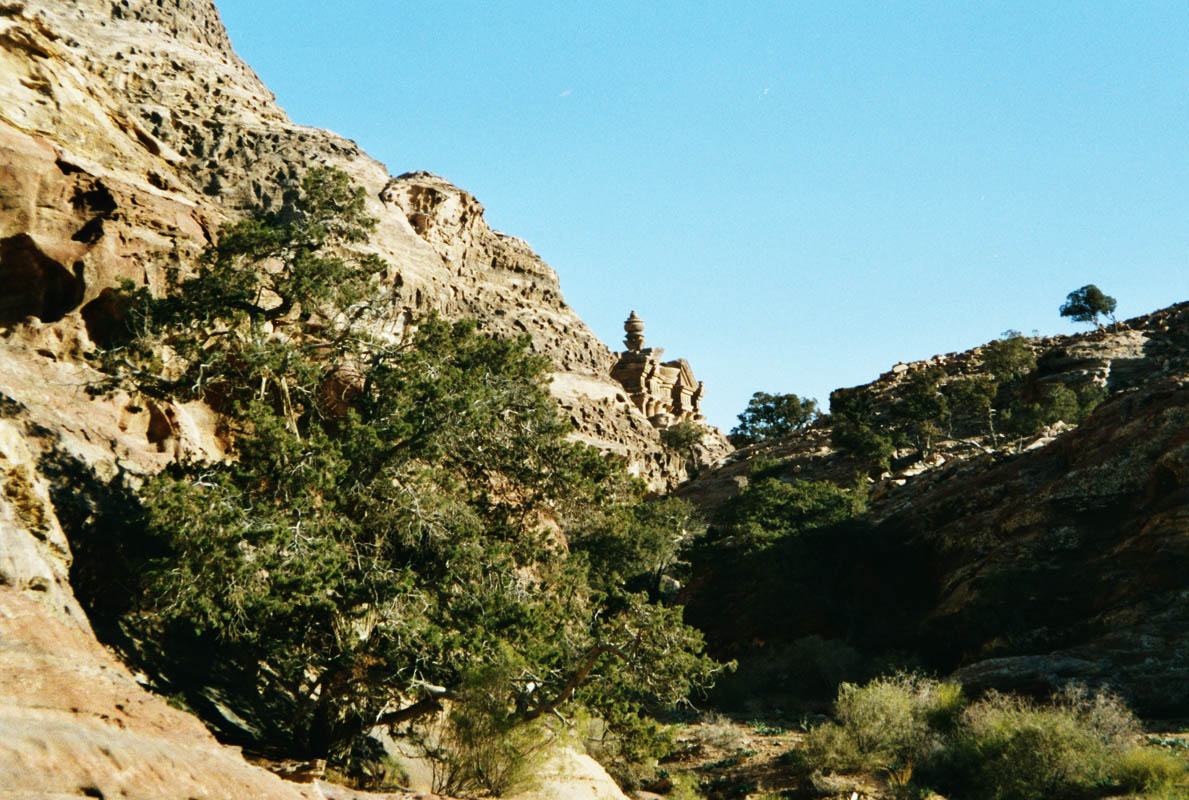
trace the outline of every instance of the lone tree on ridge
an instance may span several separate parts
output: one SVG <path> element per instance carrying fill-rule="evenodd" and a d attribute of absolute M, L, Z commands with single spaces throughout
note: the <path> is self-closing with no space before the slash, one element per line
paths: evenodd
<path fill-rule="evenodd" d="M 1065 302 L 1059 309 L 1061 316 L 1069 317 L 1078 322 L 1090 322 L 1101 328 L 1100 316 L 1107 316 L 1113 324 L 1115 320 L 1113 313 L 1116 307 L 1116 299 L 1103 293 L 1096 285 L 1090 284 L 1069 293 Z"/>

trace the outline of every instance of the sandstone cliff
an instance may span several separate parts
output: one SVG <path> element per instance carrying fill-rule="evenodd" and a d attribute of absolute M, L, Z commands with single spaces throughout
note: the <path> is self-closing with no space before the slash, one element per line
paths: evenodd
<path fill-rule="evenodd" d="M 671 486 L 684 477 L 685 462 L 661 448 L 658 433 L 609 374 L 615 358 L 563 301 L 557 276 L 522 240 L 491 230 L 475 197 L 440 178 L 420 171 L 394 177 L 346 138 L 291 122 L 253 72 L 234 53 L 210 0 L 40 2 L 0 5 L 0 237 L 0 324 L 11 325 L 30 317 L 71 332 L 57 335 L 77 341 L 101 330 L 110 315 L 109 289 L 125 278 L 160 292 L 167 267 L 188 268 L 224 222 L 258 209 L 280 208 L 308 168 L 321 165 L 341 169 L 368 192 L 368 212 L 380 221 L 368 246 L 385 259 L 403 309 L 393 322 L 398 326 L 430 308 L 450 317 L 475 317 L 493 334 L 531 336 L 532 347 L 555 364 L 553 390 L 575 424 L 577 438 L 623 457 L 656 488 Z M 709 429 L 696 457 L 709 464 L 730 449 L 717 431 Z M 76 361 L 78 352 L 50 350 L 50 356 Z"/>
<path fill-rule="evenodd" d="M 259 209 L 281 208 L 311 166 L 342 169 L 367 192 L 369 213 L 380 221 L 369 247 L 389 264 L 384 279 L 399 292 L 402 308 L 391 323 L 398 328 L 429 309 L 450 317 L 474 317 L 494 335 L 525 335 L 554 366 L 552 390 L 575 426 L 575 437 L 622 457 L 657 490 L 682 479 L 687 461 L 662 448 L 657 430 L 609 376 L 615 357 L 563 301 L 557 275 L 521 240 L 490 229 L 474 196 L 424 171 L 394 176 L 347 139 L 291 122 L 252 70 L 236 56 L 211 0 L 0 0 L 0 641 L 0 794 L 5 797 L 280 798 L 357 796 L 327 784 L 292 785 L 244 762 L 236 750 L 221 746 L 196 720 L 142 690 L 131 674 L 97 643 L 69 583 L 72 553 L 56 514 L 94 514 L 82 485 L 121 487 L 181 456 L 218 457 L 223 452 L 211 411 L 199 404 L 157 405 L 123 395 L 94 399 L 85 390 L 98 378 L 84 358 L 114 314 L 111 291 L 123 278 L 160 293 L 169 268 L 189 269 L 223 224 Z M 730 449 L 720 433 L 708 427 L 695 457 L 708 464 Z"/>

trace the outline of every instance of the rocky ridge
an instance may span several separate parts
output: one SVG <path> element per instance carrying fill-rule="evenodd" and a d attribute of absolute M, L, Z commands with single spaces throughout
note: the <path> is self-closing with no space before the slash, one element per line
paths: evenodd
<path fill-rule="evenodd" d="M 1155 380 L 1189 369 L 1189 301 L 1084 333 L 1024 339 L 1038 362 L 1030 381 L 1037 385 L 1058 383 L 1070 386 L 1097 383 L 1110 394 L 1138 389 Z M 702 473 L 675 491 L 709 512 L 747 485 L 747 473 L 757 461 L 782 461 L 786 478 L 802 480 L 829 480 L 849 487 L 858 467 L 830 444 L 830 421 L 827 415 L 797 435 L 743 447 L 722 464 Z M 872 481 L 872 514 L 883 517 L 897 508 L 897 497 L 917 491 L 935 470 L 952 469 L 965 460 L 999 453 L 1006 454 L 1046 446 L 1072 426 L 1059 423 L 1025 440 L 1006 438 L 994 443 L 988 435 L 938 440 L 928 454 L 907 446 L 896 453 L 891 470 Z M 851 397 L 861 396 L 870 403 L 876 420 L 890 420 L 907 380 L 928 369 L 941 369 L 943 385 L 951 380 L 988 374 L 983 361 L 984 345 L 965 351 L 940 354 L 923 361 L 898 363 L 868 384 L 840 390 Z M 896 491 L 911 481 L 913 486 L 906 494 Z"/>
<path fill-rule="evenodd" d="M 553 391 L 573 419 L 578 439 L 619 455 L 658 490 L 684 478 L 685 462 L 662 449 L 657 431 L 609 376 L 615 357 L 564 302 L 556 273 L 522 240 L 492 230 L 483 219 L 483 207 L 472 195 L 427 172 L 411 172 L 395 177 L 348 139 L 291 122 L 253 71 L 236 56 L 210 0 L 85 0 L 70 4 L 33 0 L 0 6 L 0 175 L 0 323 L 16 324 L 32 316 L 45 323 L 77 328 L 74 338 L 91 335 L 110 317 L 110 289 L 123 278 L 161 292 L 167 267 L 188 268 L 223 223 L 258 209 L 281 208 L 308 168 L 325 165 L 343 170 L 368 193 L 368 212 L 379 221 L 369 247 L 390 265 L 382 279 L 397 291 L 400 310 L 391 323 L 395 330 L 430 309 L 451 318 L 473 317 L 495 335 L 529 335 L 534 349 L 555 364 Z M 720 433 L 709 428 L 696 457 L 709 464 L 730 450 Z"/>
<path fill-rule="evenodd" d="M 833 598 L 806 598 L 804 611 L 783 621 L 784 629 L 758 628 L 736 613 L 750 602 L 746 586 L 734 598 L 721 600 L 721 625 L 711 621 L 710 639 L 727 648 L 746 642 L 786 643 L 808 635 L 848 640 L 871 652 L 912 652 L 932 668 L 952 672 L 971 689 L 999 688 L 1043 693 L 1072 681 L 1115 687 L 1145 715 L 1174 716 L 1189 713 L 1189 658 L 1183 635 L 1189 622 L 1189 322 L 1189 302 L 1081 335 L 1029 339 L 1037 358 L 1036 381 L 1072 384 L 1095 381 L 1110 389 L 1106 400 L 1078 427 L 1056 424 L 1029 439 L 994 443 L 988 438 L 938 442 L 930 456 L 906 449 L 871 486 L 868 512 L 859 519 L 858 546 L 841 545 L 822 561 Z M 709 510 L 740 491 L 756 462 L 779 463 L 783 480 L 827 480 L 853 486 L 855 465 L 831 446 L 827 419 L 802 434 L 740 450 L 735 462 L 701 476 L 680 491 Z M 978 349 L 894 367 L 871 384 L 846 391 L 869 393 L 883 414 L 897 401 L 898 388 L 911 373 L 940 365 L 948 377 L 975 374 L 982 369 Z"/>

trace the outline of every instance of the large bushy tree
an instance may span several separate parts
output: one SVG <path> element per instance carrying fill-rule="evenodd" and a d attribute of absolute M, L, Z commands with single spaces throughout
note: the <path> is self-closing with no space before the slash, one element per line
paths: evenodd
<path fill-rule="evenodd" d="M 757 391 L 749 400 L 747 408 L 738 415 L 739 424 L 730 431 L 729 438 L 734 445 L 741 446 L 788 436 L 805 428 L 818 417 L 817 401 L 809 398 L 802 398 L 794 394 L 772 394 Z"/>
<path fill-rule="evenodd" d="M 641 498 L 612 462 L 566 438 L 569 431 L 546 389 L 547 363 L 528 353 L 528 340 L 485 336 L 474 324 L 423 317 L 412 328 L 385 332 L 392 308 L 382 261 L 349 251 L 375 224 L 364 214 L 364 195 L 339 172 L 314 170 L 292 209 L 228 227 L 192 277 L 174 276 L 170 295 L 157 301 L 140 292 L 123 303 L 129 334 L 99 355 L 112 384 L 162 398 L 202 398 L 221 413 L 232 458 L 220 464 L 180 464 L 147 483 L 143 495 L 149 533 L 166 554 L 147 563 L 139 608 L 124 620 L 142 638 L 182 635 L 217 650 L 220 663 L 260 698 L 271 729 L 292 731 L 293 742 L 311 757 L 339 756 L 376 724 L 394 725 L 437 709 L 444 697 L 463 703 L 477 697 L 512 721 L 527 721 L 580 701 L 628 729 L 642 709 L 670 706 L 711 676 L 716 666 L 701 654 L 701 635 L 681 622 L 680 609 L 663 607 L 628 585 L 632 570 L 655 573 L 682 532 L 661 530 L 673 516 L 630 510 Z M 646 526 L 656 545 L 627 565 L 580 550 L 571 556 L 562 527 L 621 506 L 620 516 Z"/>

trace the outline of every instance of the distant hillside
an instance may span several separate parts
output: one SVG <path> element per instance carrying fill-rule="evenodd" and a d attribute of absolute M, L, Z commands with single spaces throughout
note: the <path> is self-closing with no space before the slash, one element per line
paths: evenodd
<path fill-rule="evenodd" d="M 1012 390 L 1026 397 L 1046 386 L 1100 386 L 1105 395 L 1080 426 L 1055 422 L 1028 436 L 989 435 L 967 420 L 953 423 L 958 436 L 938 435 L 928 451 L 904 439 L 902 405 L 913 377 L 935 369 L 939 397 L 947 384 L 986 374 L 985 347 L 897 366 L 870 383 L 834 395 L 868 402 L 873 427 L 900 442 L 886 471 L 851 486 L 868 467 L 831 443 L 831 418 L 824 418 L 805 433 L 741 450 L 731 464 L 700 476 L 680 491 L 720 520 L 685 591 L 688 618 L 704 627 L 720 655 L 736 655 L 766 678 L 820 668 L 823 659 L 845 664 L 849 652 L 912 661 L 960 676 L 969 686 L 1044 690 L 1071 680 L 1115 686 L 1148 715 L 1189 713 L 1189 654 L 1183 634 L 1189 627 L 1189 302 L 1157 312 L 1079 335 L 1023 340 L 1037 364 Z M 794 488 L 825 480 L 864 496 L 866 511 L 848 520 L 782 538 L 776 520 L 771 544 L 743 553 L 727 520 L 738 519 L 740 503 L 759 503 L 755 492 L 773 478 Z M 787 505 L 764 510 L 793 521 L 800 512 Z"/>

